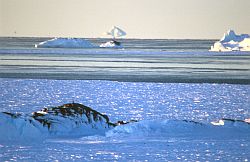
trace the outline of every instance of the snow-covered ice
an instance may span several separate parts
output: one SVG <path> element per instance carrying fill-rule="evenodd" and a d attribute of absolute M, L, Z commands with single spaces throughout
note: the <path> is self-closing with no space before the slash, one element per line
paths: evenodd
<path fill-rule="evenodd" d="M 214 134 L 216 137 L 231 138 L 234 136 L 250 133 L 250 124 L 245 120 L 225 119 L 221 119 L 217 122 L 211 122 L 211 124 L 207 124 L 189 120 L 147 120 L 143 121 L 131 120 L 127 122 L 125 121 L 119 121 L 115 123 L 111 123 L 107 115 L 102 114 L 93 109 L 78 103 L 71 103 L 56 107 L 45 108 L 40 111 L 34 112 L 30 114 L 4 112 L 0 113 L 0 137 L 0 142 L 10 142 L 31 141 L 35 140 L 35 142 L 52 138 L 64 137 L 71 138 L 99 135 L 114 138 L 112 137 L 131 136 L 157 136 L 176 137 L 190 135 L 197 137 L 197 136 L 213 138 Z"/>
<path fill-rule="evenodd" d="M 237 35 L 233 30 L 228 30 L 220 40 L 220 41 L 215 42 L 213 46 L 212 45 L 210 51 L 250 51 L 250 35 L 246 34 Z"/>

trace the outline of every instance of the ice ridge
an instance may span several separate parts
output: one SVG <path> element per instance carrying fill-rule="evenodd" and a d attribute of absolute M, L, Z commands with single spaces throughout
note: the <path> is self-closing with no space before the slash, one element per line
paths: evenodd
<path fill-rule="evenodd" d="M 243 120 L 227 119 L 221 119 L 210 124 L 206 123 L 206 124 L 194 121 L 184 120 L 146 120 L 140 121 L 132 120 L 127 122 L 123 121 L 119 121 L 115 123 L 110 122 L 109 117 L 87 106 L 77 103 L 69 103 L 61 106 L 45 108 L 39 111 L 34 112 L 30 114 L 14 113 L 4 112 L 0 113 L 0 141 L 33 141 L 44 140 L 48 138 L 74 138 L 97 135 L 109 137 L 136 136 L 169 136 L 167 137 L 185 136 L 189 135 L 194 136 L 200 135 L 201 137 L 206 136 L 212 137 L 217 136 L 223 137 L 230 136 L 248 135 L 250 132 L 250 119 Z"/>

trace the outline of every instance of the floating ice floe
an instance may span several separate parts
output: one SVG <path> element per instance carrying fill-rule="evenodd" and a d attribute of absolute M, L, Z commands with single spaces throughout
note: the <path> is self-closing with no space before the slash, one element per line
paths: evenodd
<path fill-rule="evenodd" d="M 234 31 L 232 30 L 228 30 L 220 40 L 220 41 L 215 42 L 213 46 L 212 45 L 210 51 L 250 51 L 250 35 L 246 34 L 236 35 Z"/>
<path fill-rule="evenodd" d="M 35 47 L 37 48 L 41 47 L 39 48 L 91 48 L 96 47 L 93 44 L 86 40 L 82 38 L 56 38 L 52 39 L 42 42 L 38 44 L 35 44 Z"/>

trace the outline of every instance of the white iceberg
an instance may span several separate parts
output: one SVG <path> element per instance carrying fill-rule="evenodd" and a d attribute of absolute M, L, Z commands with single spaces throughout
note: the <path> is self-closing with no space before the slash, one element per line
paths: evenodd
<path fill-rule="evenodd" d="M 48 40 L 35 45 L 36 48 L 91 48 L 96 47 L 93 44 L 86 40 L 82 38 L 53 38 L 55 39 Z"/>
<path fill-rule="evenodd" d="M 109 41 L 100 45 L 101 48 L 123 48 L 123 47 L 120 42 L 113 40 L 111 41 Z"/>
<path fill-rule="evenodd" d="M 233 30 L 228 30 L 220 40 L 220 41 L 215 42 L 213 46 L 212 45 L 210 51 L 250 51 L 250 35 L 246 34 L 237 35 Z"/>
<path fill-rule="evenodd" d="M 126 35 L 126 32 L 119 28 L 119 27 L 114 26 L 109 30 L 111 31 L 106 32 L 106 35 L 111 35 L 114 39 L 118 37 L 121 37 Z"/>

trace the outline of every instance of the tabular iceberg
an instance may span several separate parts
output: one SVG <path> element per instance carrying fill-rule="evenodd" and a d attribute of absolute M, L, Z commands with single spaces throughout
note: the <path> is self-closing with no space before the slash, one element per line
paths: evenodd
<path fill-rule="evenodd" d="M 35 47 L 38 48 L 38 47 L 43 48 L 91 48 L 96 47 L 93 44 L 86 40 L 82 38 L 56 38 L 52 39 L 42 42 L 38 44 L 35 44 Z"/>
<path fill-rule="evenodd" d="M 220 41 L 215 42 L 213 46 L 212 45 L 210 51 L 250 51 L 250 35 L 246 34 L 237 35 L 233 30 L 228 30 L 220 40 Z"/>

